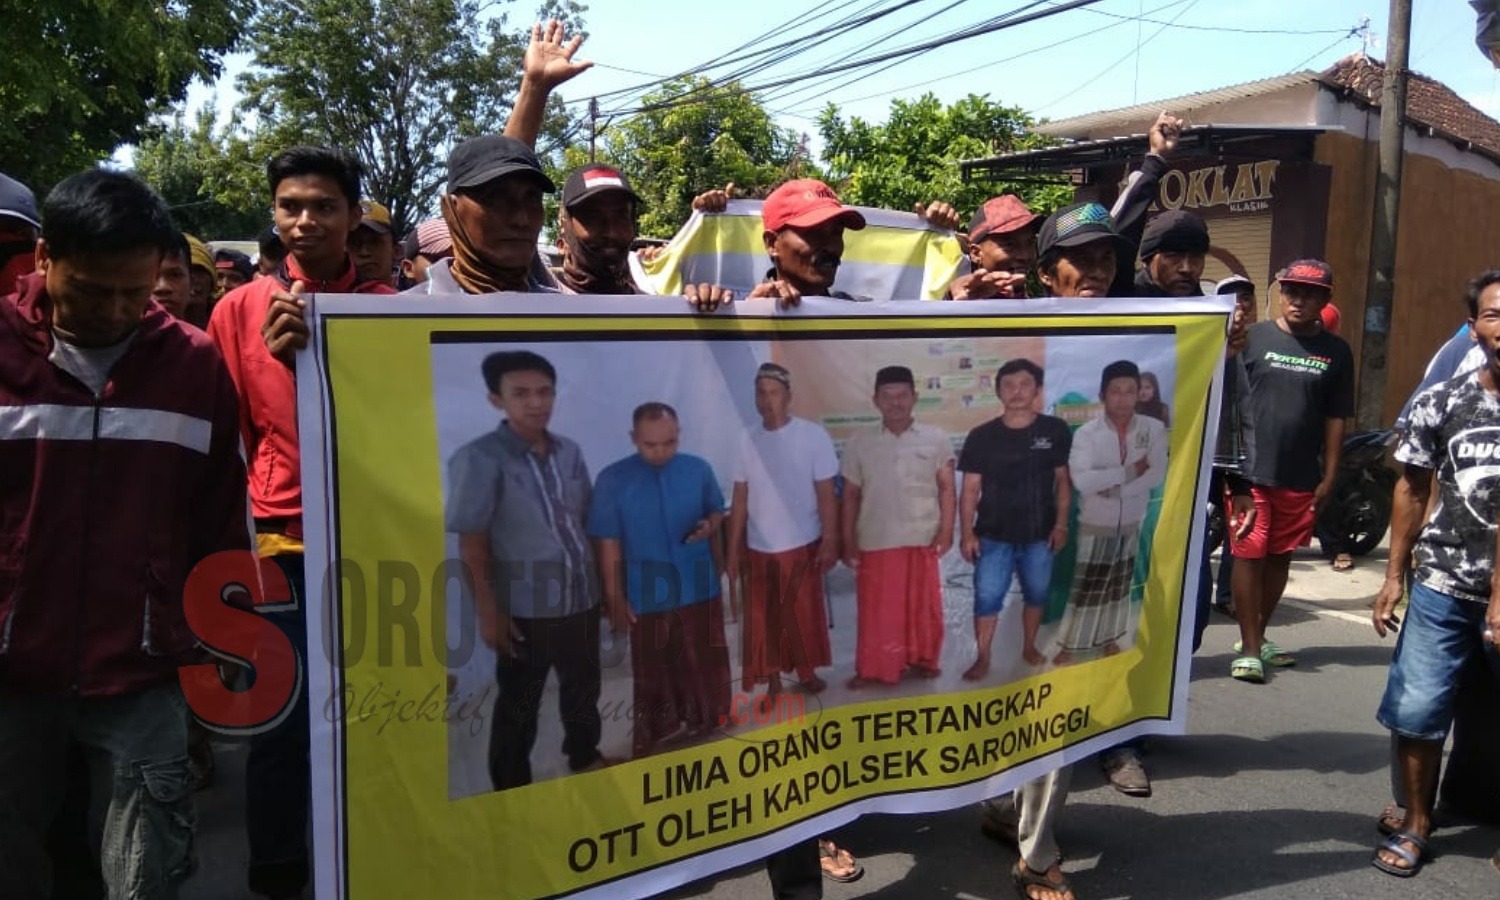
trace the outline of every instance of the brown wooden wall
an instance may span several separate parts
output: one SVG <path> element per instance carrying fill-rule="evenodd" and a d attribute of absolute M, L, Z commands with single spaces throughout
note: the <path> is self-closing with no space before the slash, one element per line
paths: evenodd
<path fill-rule="evenodd" d="M 1392 422 L 1434 353 L 1466 319 L 1463 296 L 1467 280 L 1485 269 L 1500 265 L 1500 183 L 1471 172 L 1451 169 L 1431 157 L 1407 154 L 1404 164 L 1392 320 L 1389 344 L 1384 424 Z M 1343 318 L 1341 332 L 1359 358 L 1364 314 L 1377 144 L 1354 136 L 1328 133 L 1318 139 L 1315 160 L 1332 167 L 1326 247 L 1327 259 L 1335 271 L 1335 299 Z"/>

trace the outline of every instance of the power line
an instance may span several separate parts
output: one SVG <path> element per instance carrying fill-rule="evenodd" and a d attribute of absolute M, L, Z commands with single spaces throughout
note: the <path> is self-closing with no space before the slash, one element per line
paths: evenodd
<path fill-rule="evenodd" d="M 826 68 L 852 59 L 861 51 L 868 51 L 910 31 L 911 25 L 898 28 L 854 50 L 821 61 L 804 72 L 808 75 L 815 76 L 806 83 L 801 83 L 760 98 L 763 105 L 786 101 L 793 97 L 813 91 L 826 92 L 839 89 L 849 84 L 881 73 L 912 60 L 903 59 L 870 73 L 859 72 L 832 88 L 823 87 L 836 76 L 823 76 Z M 942 9 L 925 18 L 930 22 L 964 4 L 969 0 L 955 0 Z M 992 22 L 1003 20 L 1005 15 L 988 20 Z"/>
<path fill-rule="evenodd" d="M 1096 3 L 1102 0 L 1072 0 L 1066 4 L 1006 19 L 1002 21 L 949 34 L 905 48 L 884 53 L 829 68 L 822 74 L 831 75 L 840 72 L 863 68 L 903 57 L 913 56 L 986 34 L 1045 18 Z M 625 112 L 629 114 L 666 109 L 698 102 L 697 98 L 685 95 L 681 97 L 645 105 Z M 748 93 L 765 91 L 801 80 L 804 75 L 775 79 L 767 83 L 739 89 Z M 708 90 L 721 89 L 724 85 L 709 85 Z M 693 91 L 688 94 L 700 93 L 703 91 Z"/>
<path fill-rule="evenodd" d="M 898 88 L 840 100 L 840 104 L 852 104 L 905 91 L 968 75 L 1081 40 L 1102 34 L 1112 28 L 1120 27 L 1130 22 L 1130 18 L 1123 18 L 1115 23 L 1074 35 L 1052 43 L 1020 52 L 1011 56 L 985 63 L 924 81 L 902 86 Z M 1189 0 L 1173 0 L 1148 12 L 1148 16 L 1183 4 Z M 795 107 L 788 114 L 796 115 L 794 111 L 805 107 Z"/>
<path fill-rule="evenodd" d="M 752 55 L 762 57 L 752 63 L 713 77 L 704 84 L 690 89 L 666 102 L 672 107 L 695 102 L 730 84 L 741 82 L 814 49 L 819 43 L 811 38 L 822 37 L 825 41 L 845 37 L 881 19 L 927 0 L 903 0 L 895 5 L 872 13 L 868 12 L 877 4 L 866 7 L 849 17 L 813 33 L 788 40 Z M 636 108 L 615 107 L 611 114 L 629 114 L 662 107 L 654 103 Z M 787 80 L 800 80 L 813 73 L 816 69 L 792 73 Z"/>
<path fill-rule="evenodd" d="M 1178 23 L 1174 21 L 1165 22 L 1148 18 L 1138 18 L 1101 10 L 1090 10 L 1091 13 L 1124 21 L 1139 21 L 1146 24 L 1154 24 L 1181 30 L 1250 34 L 1306 35 L 1319 34 L 1344 34 L 1344 29 L 1326 29 L 1316 30 L 1294 29 L 1269 29 L 1241 28 L 1229 26 L 1209 26 Z"/>
<path fill-rule="evenodd" d="M 1167 25 L 1163 24 L 1151 35 L 1126 54 L 1100 71 L 1095 75 L 1072 90 L 1044 105 L 1034 108 L 1031 112 L 1036 113 L 1051 107 L 1075 95 L 1096 82 L 1111 71 L 1140 52 L 1142 48 L 1166 31 Z M 1200 0 L 1191 0 L 1188 5 L 1177 13 L 1171 21 L 1175 21 L 1194 7 Z"/>
<path fill-rule="evenodd" d="M 746 51 L 757 43 L 804 23 L 813 21 L 836 12 L 854 4 L 858 0 L 849 0 L 837 6 L 829 7 L 813 16 L 814 10 L 808 10 L 725 52 L 727 56 Z M 613 90 L 597 95 L 593 99 L 640 92 L 656 86 L 665 81 L 683 78 L 725 63 L 726 59 L 716 59 L 690 68 L 671 76 L 657 76 L 651 73 L 639 73 L 658 80 Z M 568 101 L 574 103 L 587 101 Z"/>
<path fill-rule="evenodd" d="M 1344 40 L 1356 36 L 1358 29 L 1355 29 L 1348 32 L 1335 39 L 1332 43 L 1322 48 L 1297 65 L 1288 70 L 1291 73 L 1302 71 L 1307 65 L 1317 58 L 1335 47 Z"/>
<path fill-rule="evenodd" d="M 800 25 L 807 24 L 854 5 L 859 0 L 847 0 L 842 4 L 827 8 L 811 18 L 806 12 L 732 49 L 722 56 L 682 71 L 666 80 L 678 80 L 743 61 L 771 56 L 792 48 L 792 55 L 808 51 L 810 41 L 840 32 L 847 33 L 923 0 L 901 0 L 891 8 L 878 12 L 869 12 L 880 6 L 881 0 L 869 3 L 857 12 L 819 30 L 797 36 L 761 49 L 751 50 L 756 44 L 773 36 L 791 31 Z M 597 95 L 596 98 L 607 98 L 639 93 L 662 84 L 657 81 L 614 90 Z M 757 71 L 757 66 L 766 65 L 763 58 L 762 63 L 754 63 L 735 71 L 740 73 Z M 733 80 L 737 73 L 718 77 L 723 80 Z M 781 57 L 773 57 L 771 64 L 781 61 Z M 619 113 L 620 109 L 614 109 L 611 114 Z"/>

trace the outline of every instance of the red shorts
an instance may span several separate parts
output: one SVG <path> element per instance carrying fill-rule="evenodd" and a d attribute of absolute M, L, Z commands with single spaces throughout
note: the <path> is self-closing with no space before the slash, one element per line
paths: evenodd
<path fill-rule="evenodd" d="M 1252 487 L 1252 495 L 1257 518 L 1249 534 L 1242 539 L 1234 539 L 1234 524 L 1230 523 L 1231 553 L 1238 559 L 1262 559 L 1272 555 L 1285 555 L 1310 544 L 1315 525 L 1314 492 L 1256 485 Z"/>

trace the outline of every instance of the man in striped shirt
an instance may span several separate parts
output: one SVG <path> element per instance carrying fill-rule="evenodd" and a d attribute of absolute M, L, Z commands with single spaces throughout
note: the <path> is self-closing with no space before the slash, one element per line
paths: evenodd
<path fill-rule="evenodd" d="M 449 461 L 447 530 L 459 535 L 459 556 L 473 576 L 474 600 L 482 640 L 496 651 L 499 694 L 489 749 L 490 774 L 496 791 L 522 786 L 532 782 L 531 759 L 543 691 L 549 672 L 557 671 L 564 732 L 563 751 L 573 772 L 590 771 L 608 763 L 597 750 L 601 734 L 599 587 L 585 526 L 593 486 L 578 443 L 548 430 L 555 397 L 556 371 L 546 359 L 528 350 L 491 353 L 481 367 L 490 402 L 505 415 L 497 428 L 461 447 Z"/>

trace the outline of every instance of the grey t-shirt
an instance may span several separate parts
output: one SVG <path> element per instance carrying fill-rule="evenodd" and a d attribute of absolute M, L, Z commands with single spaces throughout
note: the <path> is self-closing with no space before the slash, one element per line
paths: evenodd
<path fill-rule="evenodd" d="M 110 371 L 129 348 L 134 336 L 133 330 L 126 338 L 115 344 L 101 347 L 83 347 L 71 343 L 54 330 L 54 343 L 49 359 L 51 363 L 81 381 L 98 397 L 107 383 Z"/>
<path fill-rule="evenodd" d="M 1494 559 L 1496 516 L 1500 509 L 1500 399 L 1480 385 L 1478 372 L 1437 384 L 1419 394 L 1412 403 L 1407 431 L 1395 454 L 1397 461 L 1437 471 L 1438 503 L 1420 535 L 1413 554 L 1415 579 L 1432 589 L 1448 595 L 1477 602 L 1488 602 Z"/>

